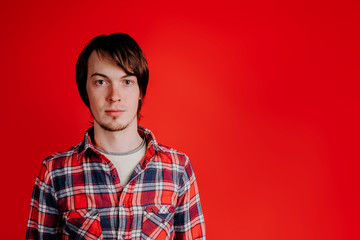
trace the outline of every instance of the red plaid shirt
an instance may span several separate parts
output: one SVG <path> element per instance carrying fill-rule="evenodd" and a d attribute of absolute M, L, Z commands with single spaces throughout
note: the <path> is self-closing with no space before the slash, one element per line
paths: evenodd
<path fill-rule="evenodd" d="M 27 229 L 26 239 L 153 239 L 205 239 L 205 229 L 196 180 L 189 160 L 187 156 L 174 150 L 157 143 L 153 135 L 149 130 L 139 127 L 138 130 L 141 136 L 145 137 L 147 148 L 146 154 L 137 166 L 131 176 L 128 184 L 123 188 L 120 183 L 119 177 L 115 167 L 107 158 L 94 148 L 91 141 L 92 127 L 85 135 L 84 140 L 66 152 L 53 154 L 43 162 L 39 175 L 36 180 L 33 192 Z"/>

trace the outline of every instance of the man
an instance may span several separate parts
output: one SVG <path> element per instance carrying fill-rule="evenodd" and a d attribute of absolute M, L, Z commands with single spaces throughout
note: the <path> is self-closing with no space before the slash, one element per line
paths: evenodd
<path fill-rule="evenodd" d="M 108 35 L 100 35 L 91 40 L 80 53 L 76 66 L 76 78 L 79 94 L 93 116 L 93 126 L 86 132 L 84 140 L 66 152 L 56 153 L 45 159 L 35 183 L 31 204 L 26 239 L 205 239 L 205 229 L 196 180 L 188 156 L 157 143 L 153 134 L 148 130 L 137 125 L 148 82 L 148 71 L 146 59 L 138 44 L 128 35 L 123 33 L 115 33 Z"/>

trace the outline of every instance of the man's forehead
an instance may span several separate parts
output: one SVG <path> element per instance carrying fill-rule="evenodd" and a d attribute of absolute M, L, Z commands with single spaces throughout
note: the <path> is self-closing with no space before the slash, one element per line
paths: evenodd
<path fill-rule="evenodd" d="M 117 62 L 113 59 L 109 53 L 104 51 L 98 50 L 93 50 L 88 59 L 88 63 L 93 62 L 101 61 L 102 62 L 111 62 L 115 64 L 117 64 Z"/>
<path fill-rule="evenodd" d="M 98 54 L 95 50 L 90 56 L 88 60 L 88 67 L 87 74 L 88 78 L 97 77 L 108 78 L 112 79 L 113 78 L 115 79 L 120 78 L 129 77 L 137 79 L 137 76 L 131 72 L 124 70 L 109 54 L 105 55 Z"/>
<path fill-rule="evenodd" d="M 119 54 L 113 56 L 109 53 L 103 50 L 93 50 L 93 51 L 90 55 L 88 60 L 88 64 L 89 68 L 99 66 L 98 62 L 99 63 L 103 63 L 108 64 L 119 67 L 119 68 L 127 73 L 127 75 L 134 75 L 133 71 L 129 66 L 128 61 L 120 61 L 123 59 L 120 59 Z"/>

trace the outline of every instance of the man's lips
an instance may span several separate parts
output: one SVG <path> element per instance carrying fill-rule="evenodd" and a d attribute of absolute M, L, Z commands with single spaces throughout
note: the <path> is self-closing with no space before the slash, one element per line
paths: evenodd
<path fill-rule="evenodd" d="M 125 110 L 112 109 L 108 109 L 110 110 L 105 110 L 105 113 L 110 116 L 117 116 L 121 115 L 124 111 Z"/>

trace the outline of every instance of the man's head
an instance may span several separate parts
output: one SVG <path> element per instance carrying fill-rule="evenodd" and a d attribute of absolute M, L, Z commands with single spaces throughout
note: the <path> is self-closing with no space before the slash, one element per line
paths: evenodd
<path fill-rule="evenodd" d="M 136 77 L 140 92 L 140 97 L 137 110 L 137 117 L 140 118 L 140 111 L 146 92 L 149 75 L 147 62 L 141 49 L 137 43 L 128 35 L 124 33 L 115 33 L 108 35 L 100 35 L 89 41 L 80 54 L 76 64 L 76 80 L 79 92 L 82 99 L 86 106 L 91 110 L 88 94 L 86 88 L 88 77 L 88 71 L 89 57 L 95 51 L 100 57 L 109 58 L 127 74 L 127 75 Z"/>

